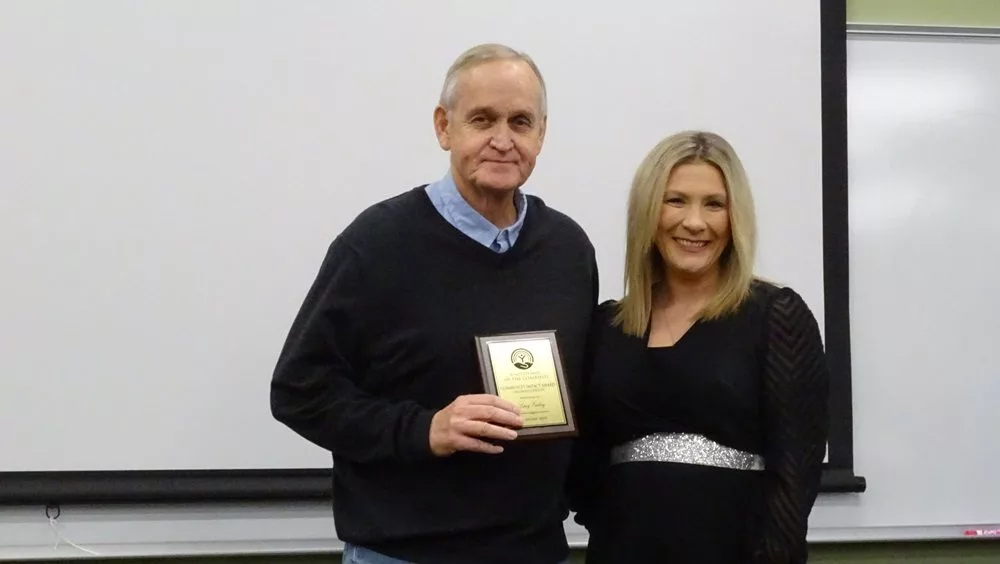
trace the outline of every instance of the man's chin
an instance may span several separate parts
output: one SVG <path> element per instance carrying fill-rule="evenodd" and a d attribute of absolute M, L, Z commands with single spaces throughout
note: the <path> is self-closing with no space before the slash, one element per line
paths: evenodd
<path fill-rule="evenodd" d="M 493 193 L 509 193 L 515 191 L 524 183 L 519 180 L 508 180 L 490 179 L 475 183 L 476 187 L 482 191 Z"/>

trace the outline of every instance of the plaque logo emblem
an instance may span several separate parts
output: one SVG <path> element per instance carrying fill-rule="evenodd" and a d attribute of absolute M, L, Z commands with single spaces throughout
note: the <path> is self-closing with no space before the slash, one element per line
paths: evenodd
<path fill-rule="evenodd" d="M 531 367 L 534 363 L 533 355 L 527 349 L 521 348 L 516 348 L 511 354 L 510 359 L 514 366 L 522 370 L 525 370 Z"/>

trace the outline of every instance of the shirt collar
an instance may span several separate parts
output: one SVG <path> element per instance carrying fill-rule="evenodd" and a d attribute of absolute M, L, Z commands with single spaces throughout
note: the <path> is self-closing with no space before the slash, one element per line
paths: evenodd
<path fill-rule="evenodd" d="M 462 196 L 458 190 L 450 171 L 439 180 L 427 186 L 426 191 L 438 212 L 451 224 L 463 233 L 481 244 L 498 252 L 505 252 L 514 245 L 523 225 L 527 208 L 527 198 L 519 188 L 515 193 L 514 200 L 517 216 L 514 223 L 502 229 L 495 226 L 471 206 Z"/>

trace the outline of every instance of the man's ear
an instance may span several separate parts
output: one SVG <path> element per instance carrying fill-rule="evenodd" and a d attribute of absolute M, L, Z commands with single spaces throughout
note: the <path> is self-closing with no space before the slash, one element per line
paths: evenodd
<path fill-rule="evenodd" d="M 433 117 L 435 132 L 439 142 L 439 146 L 446 151 L 450 150 L 450 137 L 448 132 L 449 118 L 447 110 L 439 105 L 434 109 Z"/>
<path fill-rule="evenodd" d="M 539 141 L 540 147 L 544 142 L 545 136 L 547 128 L 547 115 L 542 117 L 540 128 L 540 134 Z"/>

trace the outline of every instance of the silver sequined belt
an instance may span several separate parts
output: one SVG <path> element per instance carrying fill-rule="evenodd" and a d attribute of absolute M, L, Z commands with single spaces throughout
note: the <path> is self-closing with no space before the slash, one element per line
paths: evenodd
<path fill-rule="evenodd" d="M 715 442 L 701 435 L 688 433 L 654 433 L 611 448 L 611 464 L 650 461 L 671 462 L 702 465 L 741 470 L 764 470 L 765 466 L 763 456 L 725 446 Z"/>

